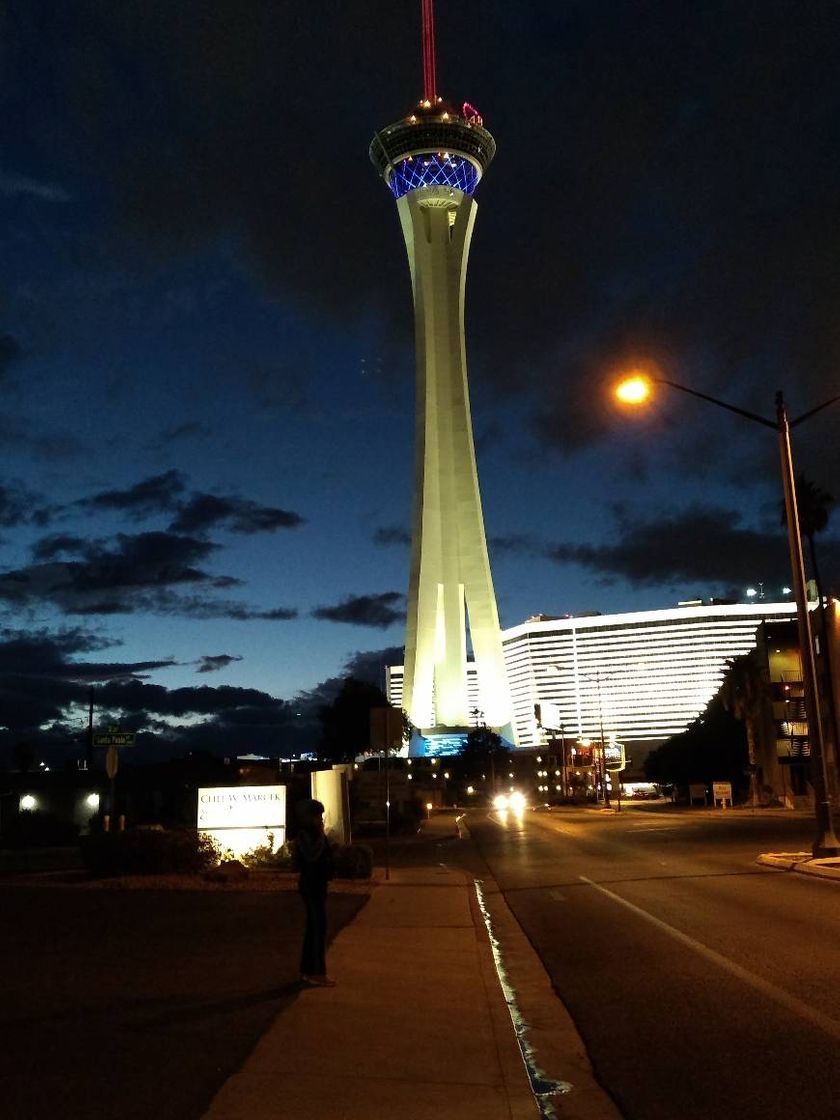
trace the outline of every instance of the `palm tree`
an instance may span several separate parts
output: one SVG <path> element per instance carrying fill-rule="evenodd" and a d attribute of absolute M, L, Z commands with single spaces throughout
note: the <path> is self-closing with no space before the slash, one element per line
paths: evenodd
<path fill-rule="evenodd" d="M 744 724 L 746 735 L 748 758 L 750 773 L 750 804 L 754 809 L 758 804 L 758 760 L 757 741 L 765 697 L 759 666 L 756 657 L 756 649 L 728 660 L 727 667 L 719 692 L 724 708 Z"/>
<path fill-rule="evenodd" d="M 796 499 L 801 534 L 808 541 L 811 571 L 816 589 L 820 632 L 820 648 L 823 670 L 823 691 L 828 704 L 832 739 L 836 743 L 838 723 L 833 684 L 833 676 L 830 655 L 825 605 L 814 537 L 826 528 L 835 499 L 832 495 L 807 478 L 803 473 L 796 478 Z M 782 524 L 786 524 L 786 515 L 783 508 Z"/>
<path fill-rule="evenodd" d="M 804 474 L 800 474 L 796 481 L 796 497 L 801 532 L 808 542 L 812 574 L 816 585 L 819 604 L 823 602 L 821 581 L 815 546 L 815 536 L 826 528 L 835 499 L 832 495 L 807 478 Z M 783 512 L 782 524 L 787 521 Z"/>

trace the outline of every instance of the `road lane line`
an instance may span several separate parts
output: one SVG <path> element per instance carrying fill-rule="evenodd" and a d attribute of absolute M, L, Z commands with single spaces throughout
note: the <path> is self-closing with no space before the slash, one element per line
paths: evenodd
<path fill-rule="evenodd" d="M 835 1039 L 840 1039 L 840 1023 L 772 984 L 652 914 L 581 874 L 580 879 L 585 883 L 649 922 L 706 959 L 727 971 L 776 1003 L 825 1032 Z"/>

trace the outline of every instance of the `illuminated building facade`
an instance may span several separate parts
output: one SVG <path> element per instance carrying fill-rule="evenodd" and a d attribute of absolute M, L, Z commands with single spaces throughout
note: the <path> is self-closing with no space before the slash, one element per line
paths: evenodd
<path fill-rule="evenodd" d="M 523 748 L 541 747 L 551 733 L 537 724 L 534 705 L 553 705 L 559 713 L 558 728 L 567 740 L 585 739 L 624 742 L 636 765 L 646 751 L 685 729 L 718 690 L 728 660 L 755 648 L 761 622 L 795 618 L 795 603 L 697 605 L 643 612 L 556 618 L 537 616 L 502 633 L 516 741 Z M 387 687 L 392 704 L 401 704 L 402 670 L 397 666 L 388 671 Z M 474 708 L 481 709 L 476 690 Z"/>
<path fill-rule="evenodd" d="M 480 709 L 487 724 L 510 738 L 511 712 L 498 615 L 486 540 L 476 465 L 468 387 L 464 330 L 464 297 L 468 254 L 478 206 L 472 196 L 495 151 L 495 141 L 472 106 L 455 109 L 434 93 L 434 76 L 426 73 L 426 96 L 411 115 L 377 132 L 370 148 L 371 159 L 395 197 L 410 268 L 414 302 L 417 379 L 415 438 L 415 498 L 408 603 L 404 681 L 399 701 L 423 736 L 423 745 L 412 750 L 433 753 L 441 743 L 460 743 L 458 735 L 472 723 L 471 710 Z M 475 660 L 473 689 L 468 689 L 467 624 Z"/>

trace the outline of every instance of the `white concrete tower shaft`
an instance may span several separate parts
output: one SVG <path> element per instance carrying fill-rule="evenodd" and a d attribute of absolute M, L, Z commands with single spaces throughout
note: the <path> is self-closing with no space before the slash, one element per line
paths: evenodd
<path fill-rule="evenodd" d="M 486 540 L 476 464 L 468 387 L 464 327 L 464 300 L 468 257 L 477 208 L 475 201 L 462 191 L 429 185 L 403 193 L 397 203 L 411 271 L 415 318 L 417 375 L 414 520 L 406 638 L 403 702 L 414 725 L 428 729 L 433 712 L 436 728 L 465 728 L 471 723 L 467 689 L 466 617 L 475 659 L 479 692 L 478 706 L 487 725 L 507 730 L 510 722 L 510 704 L 497 609 Z"/>

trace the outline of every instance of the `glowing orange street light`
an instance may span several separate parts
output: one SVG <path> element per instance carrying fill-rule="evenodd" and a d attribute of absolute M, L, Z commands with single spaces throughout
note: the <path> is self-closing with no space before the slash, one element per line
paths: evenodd
<path fill-rule="evenodd" d="M 803 665 L 803 681 L 812 764 L 811 778 L 815 793 L 815 809 L 817 835 L 812 845 L 813 856 L 826 858 L 840 855 L 840 841 L 834 833 L 830 800 L 830 790 L 820 704 L 820 696 L 807 596 L 790 432 L 793 427 L 840 400 L 840 394 L 833 397 L 791 421 L 788 417 L 786 403 L 781 391 L 776 392 L 775 403 L 776 419 L 772 420 L 668 379 L 649 376 L 634 370 L 614 388 L 615 397 L 623 403 L 635 405 L 644 403 L 651 394 L 653 385 L 666 385 L 777 431 L 794 595 L 796 601 L 799 641 Z"/>
<path fill-rule="evenodd" d="M 651 379 L 647 375 L 634 373 L 629 375 L 616 386 L 614 393 L 618 400 L 626 404 L 640 404 L 646 401 L 651 394 Z"/>

